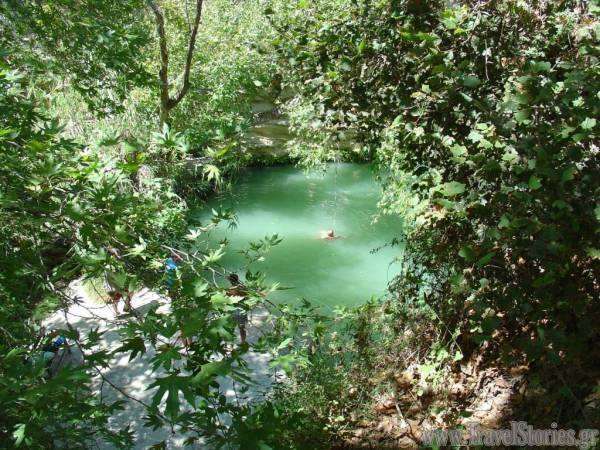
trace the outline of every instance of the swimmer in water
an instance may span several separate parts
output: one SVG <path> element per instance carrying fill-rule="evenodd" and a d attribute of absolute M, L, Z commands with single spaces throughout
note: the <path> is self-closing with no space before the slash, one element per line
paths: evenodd
<path fill-rule="evenodd" d="M 333 240 L 331 239 L 335 239 L 339 236 L 336 236 L 333 229 L 328 229 L 330 230 L 322 231 L 321 234 L 321 238 L 324 239 Z"/>

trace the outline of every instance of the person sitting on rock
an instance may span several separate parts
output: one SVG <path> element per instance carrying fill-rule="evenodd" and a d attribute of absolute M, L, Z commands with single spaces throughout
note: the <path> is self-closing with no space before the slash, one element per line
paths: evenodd
<path fill-rule="evenodd" d="M 165 264 L 165 271 L 167 276 L 166 283 L 169 290 L 172 290 L 175 285 L 177 278 L 176 272 L 179 264 L 183 261 L 182 257 L 173 251 L 172 251 L 170 257 L 166 259 Z"/>
<path fill-rule="evenodd" d="M 125 273 L 112 270 L 107 270 L 104 275 L 105 281 L 105 289 L 109 297 L 109 301 L 113 308 L 115 313 L 115 317 L 119 315 L 118 306 L 121 299 L 124 299 L 124 305 L 123 312 L 132 312 L 131 300 L 132 302 L 132 294 L 131 290 L 132 284 L 132 278 Z M 111 247 L 107 247 L 107 252 L 113 256 L 116 260 L 121 260 L 121 255 L 118 249 Z"/>
<path fill-rule="evenodd" d="M 118 306 L 121 299 L 124 299 L 124 305 L 123 312 L 132 312 L 131 299 L 132 295 L 129 289 L 129 284 L 124 277 L 119 277 L 116 273 L 110 271 L 105 273 L 105 279 L 106 291 L 116 316 L 119 314 Z M 118 279 L 123 278 L 123 280 Z"/>
<path fill-rule="evenodd" d="M 55 330 L 42 338 L 47 342 L 42 347 L 39 355 L 45 366 L 45 376 L 49 379 L 54 377 L 62 368 L 80 366 L 83 362 L 83 357 L 80 351 L 73 351 L 66 338 L 60 335 L 59 331 Z M 42 334 L 46 331 L 42 329 Z"/>
<path fill-rule="evenodd" d="M 42 352 L 43 358 L 46 362 L 48 367 L 50 366 L 52 360 L 56 355 L 62 346 L 67 343 L 66 339 L 62 336 L 59 335 L 57 331 L 52 331 L 47 337 L 47 339 L 51 339 L 42 347 Z"/>

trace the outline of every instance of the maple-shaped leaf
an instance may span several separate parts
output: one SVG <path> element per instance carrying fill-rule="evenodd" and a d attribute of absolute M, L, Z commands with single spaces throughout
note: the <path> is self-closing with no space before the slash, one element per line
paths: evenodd
<path fill-rule="evenodd" d="M 177 348 L 171 345 L 162 345 L 158 350 L 156 354 L 152 359 L 152 364 L 154 372 L 161 366 L 168 370 L 170 370 L 172 366 L 172 362 L 175 360 L 180 360 L 182 357 Z"/>
<path fill-rule="evenodd" d="M 220 317 L 211 321 L 209 325 L 207 330 L 207 334 L 213 338 L 226 341 L 230 341 L 233 339 L 232 328 L 232 324 L 227 316 L 223 316 L 225 317 Z"/>
<path fill-rule="evenodd" d="M 122 353 L 131 352 L 130 354 L 129 361 L 133 360 L 138 354 L 144 354 L 146 351 L 144 340 L 141 337 L 137 336 L 136 337 L 130 338 L 124 340 L 122 345 L 113 352 L 116 353 Z"/>
<path fill-rule="evenodd" d="M 181 392 L 188 403 L 195 408 L 195 396 L 192 390 L 189 376 L 183 376 L 172 374 L 165 377 L 156 379 L 147 389 L 158 388 L 157 392 L 153 395 L 152 406 L 158 407 L 166 393 L 167 394 L 165 413 L 168 416 L 173 417 L 177 416 L 180 407 L 179 392 Z"/>
<path fill-rule="evenodd" d="M 198 385 L 206 385 L 210 383 L 217 376 L 223 376 L 227 374 L 230 370 L 231 366 L 231 362 L 228 360 L 221 360 L 207 363 L 202 365 L 200 372 L 190 379 L 192 383 Z"/>

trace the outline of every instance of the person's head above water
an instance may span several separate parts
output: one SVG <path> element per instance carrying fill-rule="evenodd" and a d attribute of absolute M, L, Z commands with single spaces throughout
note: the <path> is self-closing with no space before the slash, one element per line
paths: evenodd
<path fill-rule="evenodd" d="M 335 239 L 339 236 L 336 236 L 334 230 L 332 229 L 326 229 L 328 230 L 324 230 L 320 231 L 319 235 L 320 239 L 331 240 Z"/>
<path fill-rule="evenodd" d="M 241 284 L 239 277 L 236 273 L 232 273 L 228 275 L 228 279 L 231 284 L 233 285 L 237 285 Z"/>

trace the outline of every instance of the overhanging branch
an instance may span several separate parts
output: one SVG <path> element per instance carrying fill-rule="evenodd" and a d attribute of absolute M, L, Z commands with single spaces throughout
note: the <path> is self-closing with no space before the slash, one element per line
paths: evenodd
<path fill-rule="evenodd" d="M 159 75 L 161 86 L 161 102 L 164 107 L 170 103 L 169 93 L 169 88 L 168 71 L 169 59 L 166 35 L 165 29 L 164 16 L 158 4 L 153 0 L 147 0 L 149 5 L 155 16 L 160 49 L 161 69 L 160 67 Z"/>
<path fill-rule="evenodd" d="M 177 105 L 188 92 L 190 83 L 189 84 L 191 66 L 192 62 L 199 25 L 201 18 L 203 4 L 203 0 L 196 0 L 196 13 L 192 30 L 190 35 L 187 54 L 182 88 L 176 97 L 170 100 L 170 106 L 171 108 Z"/>

